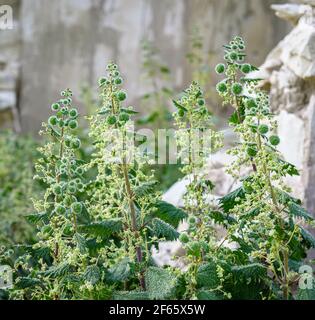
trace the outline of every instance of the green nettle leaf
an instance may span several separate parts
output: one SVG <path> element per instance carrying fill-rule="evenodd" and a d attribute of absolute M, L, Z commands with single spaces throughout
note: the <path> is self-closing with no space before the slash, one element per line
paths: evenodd
<path fill-rule="evenodd" d="M 215 222 L 219 224 L 232 224 L 236 222 L 236 220 L 231 216 L 227 214 L 220 211 L 219 211 L 213 210 L 215 211 L 211 211 L 210 214 L 211 217 L 214 221 Z"/>
<path fill-rule="evenodd" d="M 201 290 L 197 291 L 197 298 L 200 300 L 222 300 L 223 298 L 222 294 L 219 293 L 214 291 L 206 290 Z"/>
<path fill-rule="evenodd" d="M 80 231 L 87 233 L 94 236 L 107 237 L 122 230 L 122 223 L 121 219 L 117 218 L 112 218 L 114 219 L 109 219 L 105 221 L 93 223 L 86 225 L 80 226 Z"/>
<path fill-rule="evenodd" d="M 114 299 L 112 300 L 149 300 L 149 297 L 147 292 L 143 291 L 118 291 L 116 292 L 115 292 L 112 298 Z"/>
<path fill-rule="evenodd" d="M 47 224 L 49 220 L 48 221 L 49 214 L 46 212 L 39 212 L 41 213 L 37 213 L 26 215 L 25 217 L 28 222 L 35 225 L 39 223 L 39 222 L 43 222 L 43 223 Z"/>
<path fill-rule="evenodd" d="M 162 238 L 168 241 L 172 241 L 177 239 L 179 237 L 179 233 L 178 232 L 173 226 L 158 218 L 154 218 L 148 228 L 152 231 L 153 235 L 161 239 Z"/>
<path fill-rule="evenodd" d="M 167 299 L 172 298 L 175 293 L 176 283 L 177 285 L 177 280 L 176 276 L 172 274 L 169 270 L 156 267 L 149 267 L 146 273 L 146 279 L 147 289 L 148 295 L 150 299 Z"/>
<path fill-rule="evenodd" d="M 86 240 L 81 234 L 77 233 L 74 236 L 74 238 L 77 244 L 77 246 L 81 254 L 82 252 L 82 254 L 86 253 L 88 249 Z"/>
<path fill-rule="evenodd" d="M 295 203 L 299 205 L 301 204 L 301 200 L 296 198 L 295 198 L 289 194 L 281 190 L 277 189 L 276 189 L 278 197 L 278 201 L 283 204 L 286 204 Z"/>
<path fill-rule="evenodd" d="M 299 205 L 295 203 L 290 203 L 289 206 L 289 213 L 294 216 L 298 217 L 303 218 L 310 221 L 314 220 L 314 217 L 302 207 Z"/>
<path fill-rule="evenodd" d="M 278 160 L 282 165 L 283 169 L 285 170 L 285 174 L 289 174 L 291 176 L 299 176 L 300 174 L 298 170 L 295 165 L 292 164 L 279 158 Z"/>
<path fill-rule="evenodd" d="M 99 267 L 95 265 L 90 265 L 92 266 L 88 266 L 84 274 L 84 279 L 89 282 L 93 285 L 94 285 L 99 281 L 101 277 L 101 273 Z"/>
<path fill-rule="evenodd" d="M 300 227 L 300 231 L 301 235 L 306 242 L 308 243 L 309 247 L 311 247 L 315 248 L 315 239 L 311 233 L 304 228 L 302 227 Z"/>
<path fill-rule="evenodd" d="M 122 108 L 120 109 L 123 113 L 124 112 L 131 115 L 137 114 L 140 113 L 131 109 Z"/>
<path fill-rule="evenodd" d="M 61 263 L 61 264 L 54 266 L 50 267 L 47 271 L 41 272 L 44 276 L 48 276 L 54 278 L 60 277 L 64 276 L 70 272 L 71 266 L 67 263 Z"/>
<path fill-rule="evenodd" d="M 19 289 L 25 289 L 31 287 L 38 286 L 42 285 L 42 281 L 40 279 L 28 277 L 19 277 L 17 281 L 15 283 L 15 287 Z"/>
<path fill-rule="evenodd" d="M 248 278 L 256 279 L 262 277 L 263 277 L 266 275 L 267 271 L 266 267 L 259 263 L 253 263 L 251 264 L 239 266 L 233 266 L 232 269 L 231 268 L 233 274 L 238 277 L 240 276 L 250 279 Z"/>
<path fill-rule="evenodd" d="M 134 188 L 134 190 L 133 190 L 136 197 L 142 197 L 149 194 L 153 191 L 155 186 L 157 185 L 157 181 L 148 181 Z"/>
<path fill-rule="evenodd" d="M 187 109 L 176 101 L 177 100 L 172 100 L 174 104 L 179 110 L 183 110 L 183 111 L 187 112 Z"/>
<path fill-rule="evenodd" d="M 219 202 L 221 207 L 224 211 L 224 212 L 228 213 L 237 203 L 236 199 L 238 198 L 243 199 L 245 198 L 245 193 L 243 187 L 240 187 L 236 189 L 223 197 L 219 199 Z"/>
<path fill-rule="evenodd" d="M 111 282 L 116 282 L 123 281 L 127 280 L 132 273 L 132 270 L 129 258 L 124 258 L 109 269 L 107 275 L 106 279 Z"/>
<path fill-rule="evenodd" d="M 170 224 L 174 227 L 177 228 L 180 222 L 184 220 L 188 216 L 187 213 L 171 204 L 167 202 L 163 201 L 159 201 L 155 204 L 154 208 L 157 210 L 154 212 L 154 216 L 155 216 L 166 222 Z"/>
<path fill-rule="evenodd" d="M 220 283 L 220 280 L 217 273 L 217 267 L 215 263 L 214 262 L 211 262 L 200 265 L 198 269 L 196 278 L 197 282 L 197 286 L 200 288 L 206 288 L 213 289 L 217 287 Z"/>

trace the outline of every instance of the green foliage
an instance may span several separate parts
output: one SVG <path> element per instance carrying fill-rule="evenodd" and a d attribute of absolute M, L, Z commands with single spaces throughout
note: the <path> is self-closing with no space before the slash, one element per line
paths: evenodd
<path fill-rule="evenodd" d="M 172 298 L 175 292 L 177 281 L 177 279 L 172 272 L 168 270 L 155 267 L 149 267 L 146 273 L 148 295 L 150 299 L 168 299 Z"/>

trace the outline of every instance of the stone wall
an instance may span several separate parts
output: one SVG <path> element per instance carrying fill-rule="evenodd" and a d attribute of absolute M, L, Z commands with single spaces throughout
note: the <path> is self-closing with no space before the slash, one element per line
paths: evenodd
<path fill-rule="evenodd" d="M 198 25 L 205 38 L 205 49 L 214 53 L 213 66 L 217 61 L 217 53 L 221 53 L 221 45 L 229 40 L 234 34 L 241 34 L 248 41 L 248 52 L 255 64 L 260 64 L 270 50 L 287 31 L 287 24 L 274 17 L 270 9 L 271 0 L 158 0 L 28 0 L 12 1 L 0 0 L 0 4 L 9 3 L 14 4 L 14 16 L 19 24 L 13 31 L 0 31 L 0 49 L 7 48 L 6 38 L 11 40 L 14 52 L 6 57 L 7 61 L 22 67 L 7 71 L 14 80 L 14 87 L 19 88 L 11 103 L 17 106 L 20 111 L 22 130 L 35 132 L 39 129 L 41 121 L 47 116 L 48 110 L 47 106 L 58 97 L 59 91 L 66 87 L 72 88 L 78 97 L 81 85 L 86 83 L 96 88 L 96 79 L 103 74 L 106 63 L 112 59 L 119 63 L 126 80 L 126 87 L 129 93 L 129 102 L 134 103 L 140 95 L 149 89 L 146 83 L 141 80 L 141 51 L 140 42 L 143 37 L 151 39 L 160 50 L 162 59 L 170 66 L 174 79 L 174 86 L 179 92 L 190 80 L 191 71 L 187 66 L 185 55 L 187 51 L 189 35 L 194 26 Z M 0 82 L 8 82 L 0 72 Z M 214 83 L 216 79 L 208 79 Z"/>

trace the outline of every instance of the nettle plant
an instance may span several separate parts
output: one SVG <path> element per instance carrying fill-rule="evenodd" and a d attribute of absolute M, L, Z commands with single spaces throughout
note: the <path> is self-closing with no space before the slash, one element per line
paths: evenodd
<path fill-rule="evenodd" d="M 14 267 L 17 272 L 17 277 L 15 281 L 15 289 L 12 293 L 12 297 L 16 298 L 37 299 L 62 299 L 80 297 L 80 292 L 79 288 L 82 275 L 86 272 L 85 267 L 88 262 L 88 256 L 80 250 L 81 237 L 78 232 L 78 226 L 84 219 L 84 201 L 83 196 L 85 188 L 84 177 L 84 170 L 81 162 L 76 156 L 76 152 L 80 147 L 81 143 L 75 133 L 78 126 L 78 110 L 72 106 L 72 91 L 67 89 L 61 92 L 62 98 L 51 106 L 54 115 L 50 116 L 47 123 L 43 123 L 43 129 L 39 134 L 52 138 L 43 147 L 39 148 L 42 157 L 35 164 L 36 176 L 33 178 L 40 181 L 47 187 L 42 200 L 35 198 L 34 203 L 37 213 L 27 215 L 26 219 L 38 228 L 37 241 L 32 245 L 24 245 L 18 246 L 18 251 L 24 252 L 14 263 Z"/>
<path fill-rule="evenodd" d="M 264 282 L 268 283 L 269 290 L 268 295 L 262 295 L 262 298 L 279 298 L 288 299 L 292 297 L 295 292 L 294 288 L 299 278 L 298 270 L 307 254 L 307 249 L 315 246 L 315 240 L 305 228 L 309 223 L 314 225 L 314 219 L 301 205 L 301 201 L 290 195 L 291 188 L 287 186 L 284 178 L 288 175 L 292 176 L 300 174 L 295 166 L 285 161 L 277 149 L 280 139 L 276 133 L 277 129 L 277 122 L 270 109 L 268 95 L 257 87 L 258 79 L 252 79 L 246 75 L 257 68 L 250 64 L 244 62 L 245 54 L 245 48 L 244 41 L 239 37 L 235 37 L 225 48 L 224 62 L 216 65 L 216 73 L 225 75 L 225 79 L 217 84 L 217 90 L 225 103 L 233 106 L 234 112 L 228 121 L 239 138 L 239 143 L 227 152 L 234 158 L 227 171 L 240 182 L 241 186 L 232 192 L 220 199 L 222 210 L 235 219 L 229 226 L 227 239 L 236 242 L 244 255 L 248 256 L 250 260 L 256 264 L 256 271 Z"/>
<path fill-rule="evenodd" d="M 214 205 L 211 199 L 211 195 L 214 185 L 207 177 L 207 173 L 203 170 L 206 160 L 211 154 L 219 149 L 222 145 L 222 135 L 216 132 L 212 128 L 212 117 L 206 106 L 201 87 L 194 81 L 183 93 L 181 98 L 173 101 L 178 111 L 174 113 L 175 123 L 178 129 L 176 134 L 177 144 L 179 150 L 178 157 L 184 165 L 181 170 L 189 180 L 184 197 L 184 210 L 189 214 L 188 221 L 188 228 L 186 232 L 181 233 L 180 239 L 186 251 L 186 257 L 189 262 L 187 274 L 185 274 L 186 286 L 184 298 L 197 298 L 197 277 L 198 269 L 206 259 L 207 254 L 215 247 L 216 243 L 214 224 L 214 220 L 211 215 Z"/>
<path fill-rule="evenodd" d="M 165 298 L 171 285 L 175 281 L 168 270 L 164 269 L 160 270 L 154 266 L 151 251 L 152 246 L 157 246 L 160 240 L 175 240 L 178 236 L 176 228 L 181 220 L 185 218 L 185 213 L 169 204 L 160 200 L 160 195 L 153 190 L 156 183 L 151 172 L 145 170 L 150 158 L 144 154 L 139 143 L 134 142 L 134 135 L 132 117 L 137 112 L 131 107 L 124 107 L 123 104 L 127 97 L 126 92 L 121 89 L 122 79 L 116 64 L 112 63 L 107 66 L 107 76 L 100 79 L 99 83 L 101 91 L 100 97 L 103 101 L 97 115 L 91 117 L 91 133 L 96 150 L 89 166 L 96 166 L 98 173 L 93 187 L 90 194 L 91 199 L 88 206 L 90 215 L 93 219 L 93 223 L 85 228 L 88 233 L 96 236 L 96 240 L 100 245 L 98 264 L 99 268 L 106 270 L 106 278 L 108 282 L 113 284 L 115 288 L 114 296 L 122 298 L 144 297 L 155 298 Z M 164 277 L 167 281 L 158 281 Z"/>

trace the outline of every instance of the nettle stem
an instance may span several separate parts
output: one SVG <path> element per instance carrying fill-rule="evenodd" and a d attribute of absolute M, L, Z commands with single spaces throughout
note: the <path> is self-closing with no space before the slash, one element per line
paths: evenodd
<path fill-rule="evenodd" d="M 135 235 L 136 240 L 140 239 L 139 238 L 139 231 L 137 225 L 136 214 L 135 207 L 133 199 L 133 193 L 131 189 L 126 161 L 124 160 L 122 165 L 122 169 L 124 177 L 125 183 L 126 193 L 127 193 L 130 212 L 131 224 L 131 228 Z M 143 257 L 141 248 L 138 244 L 135 249 L 136 249 L 136 255 L 137 261 L 140 265 L 142 263 Z M 143 290 L 146 290 L 145 279 L 143 271 L 140 271 L 139 282 L 140 280 L 140 285 Z"/>
<path fill-rule="evenodd" d="M 285 247 L 284 247 L 282 251 L 283 258 L 284 278 L 283 276 L 282 283 L 283 297 L 286 301 L 289 297 L 289 283 L 288 278 L 289 266 L 288 262 L 289 258 L 288 250 L 287 246 Z M 281 210 L 279 207 L 278 203 L 270 177 L 270 172 L 267 167 L 264 161 L 263 161 L 262 165 L 263 171 L 267 180 L 267 185 L 268 183 L 269 190 L 273 204 L 276 210 L 279 215 L 281 229 L 285 229 L 285 228 L 282 221 L 281 220 Z M 262 149 L 262 145 L 261 138 L 259 134 L 257 134 L 258 149 L 261 151 Z"/>

